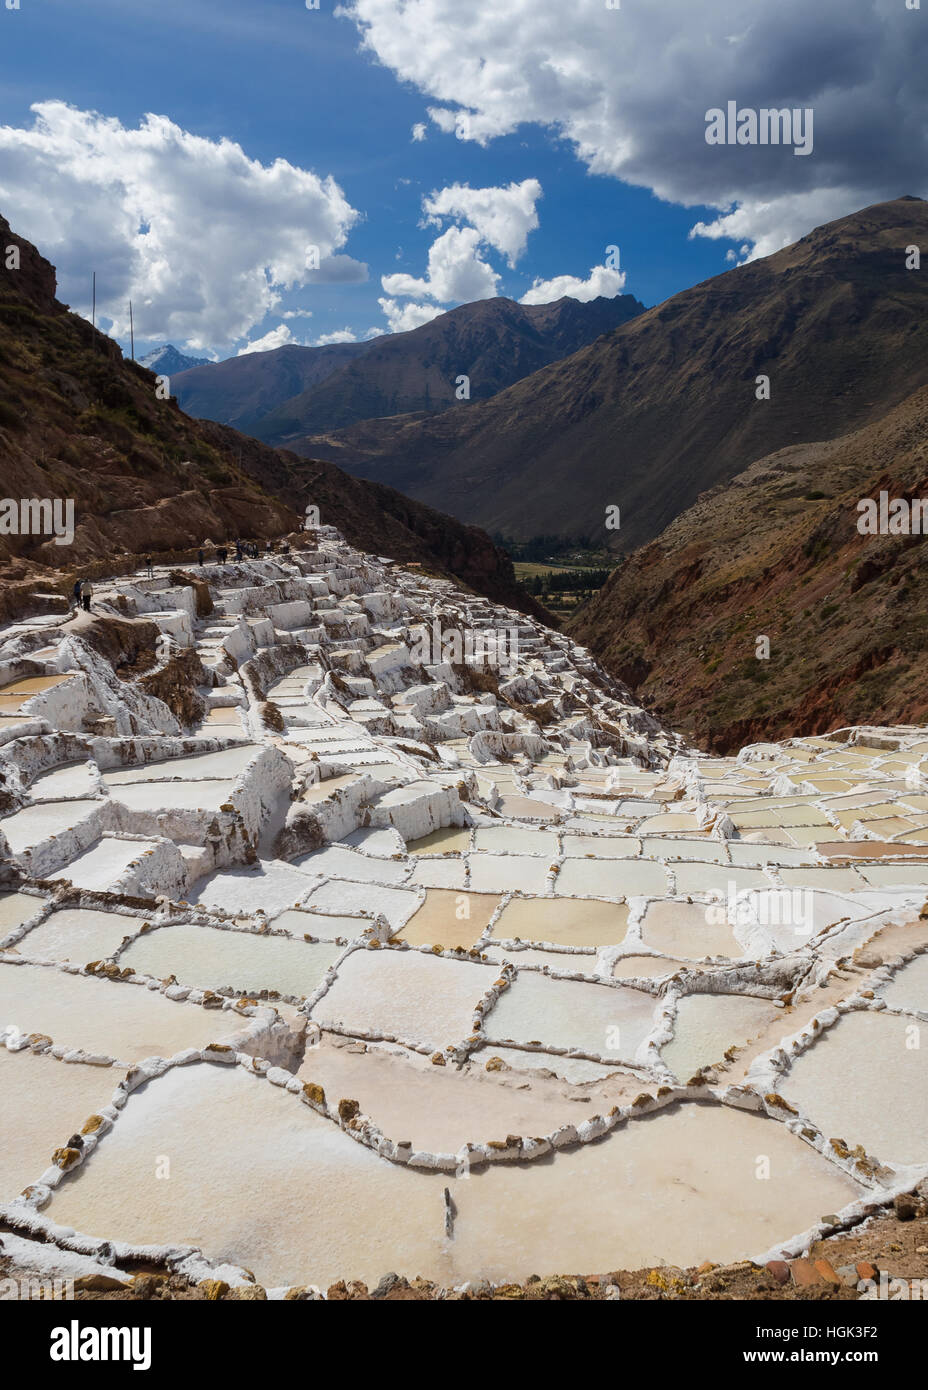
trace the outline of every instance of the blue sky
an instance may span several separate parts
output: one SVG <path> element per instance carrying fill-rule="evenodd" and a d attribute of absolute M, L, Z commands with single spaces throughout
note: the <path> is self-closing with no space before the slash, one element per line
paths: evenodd
<path fill-rule="evenodd" d="M 422 198 L 454 185 L 493 190 L 537 179 L 536 229 L 528 231 L 514 265 L 486 238 L 475 253 L 496 273 L 495 291 L 520 299 L 536 280 L 589 276 L 609 245 L 619 245 L 625 288 L 649 305 L 725 269 L 733 257 L 773 250 L 830 215 L 920 187 L 895 186 L 879 155 L 853 154 L 846 112 L 839 131 L 818 126 L 827 164 L 792 159 L 790 152 L 724 151 L 710 164 L 701 114 L 715 99 L 822 101 L 824 90 L 845 78 L 849 91 L 878 76 L 867 66 L 874 36 L 847 23 L 847 6 L 821 0 L 823 30 L 808 31 L 804 5 L 782 0 L 781 13 L 799 51 L 841 23 L 842 50 L 830 75 L 791 71 L 781 46 L 758 71 L 765 7 L 734 0 L 706 0 L 704 29 L 686 29 L 694 0 L 649 0 L 659 18 L 680 17 L 674 39 L 640 13 L 607 15 L 603 4 L 581 0 L 567 29 L 561 0 L 512 0 L 511 33 L 498 28 L 506 0 L 492 0 L 481 40 L 481 0 L 466 6 L 447 0 L 354 0 L 354 16 L 337 16 L 327 0 L 314 12 L 297 0 L 161 0 L 144 5 L 117 0 L 23 0 L 12 13 L 0 2 L 0 211 L 60 267 L 63 296 L 82 312 L 87 306 L 82 286 L 96 268 L 106 324 L 124 341 L 117 303 L 132 293 L 140 326 L 137 350 L 157 341 L 194 342 L 201 352 L 228 355 L 274 331 L 306 343 L 345 329 L 359 338 L 388 327 L 381 276 L 425 277 L 429 251 L 443 229 L 468 226 L 466 214 L 422 225 Z M 212 159 L 205 144 L 189 150 L 175 196 L 175 134 L 152 157 L 160 165 L 143 188 L 121 201 L 134 158 L 131 140 L 113 152 L 106 130 L 88 114 L 80 130 L 63 130 L 57 106 L 43 138 L 24 154 L 36 103 L 63 103 L 135 133 L 147 112 L 164 118 L 186 136 L 239 145 L 247 159 L 269 168 L 277 161 L 334 182 L 350 212 L 332 210 L 330 192 L 306 218 L 306 240 L 327 227 L 323 256 L 350 257 L 337 275 L 295 276 L 269 295 L 252 283 L 253 301 L 237 317 L 223 311 L 223 295 L 245 302 L 244 277 L 255 275 L 265 234 L 271 258 L 292 265 L 302 187 L 270 191 L 239 170 L 197 180 Z M 173 209 L 161 252 L 139 267 L 136 222 L 160 224 L 165 207 Z M 919 51 L 926 30 L 900 27 L 898 16 L 877 0 L 883 41 Z M 752 9 L 758 26 L 748 82 L 728 63 L 732 45 L 753 45 L 740 33 Z M 435 314 L 456 300 L 421 289 L 387 299 Z M 430 114 L 467 109 L 490 130 L 471 138 Z M 699 61 L 688 68 L 667 52 L 688 42 Z M 564 67 L 552 85 L 547 55 L 564 50 Z M 283 245 L 279 225 L 293 221 L 291 242 Z M 122 210 L 119 228 L 106 225 L 113 207 Z M 688 106 L 687 71 L 694 75 L 693 107 Z M 653 64 L 653 91 L 641 78 Z"/>

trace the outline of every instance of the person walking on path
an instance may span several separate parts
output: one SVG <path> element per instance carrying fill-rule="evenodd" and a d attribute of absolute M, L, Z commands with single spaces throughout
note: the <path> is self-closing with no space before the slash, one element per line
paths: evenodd
<path fill-rule="evenodd" d="M 81 602 L 81 589 L 82 581 L 78 578 L 74 583 L 72 591 L 76 613 L 80 610 Z"/>
<path fill-rule="evenodd" d="M 220 562 L 223 566 L 225 565 L 228 553 L 226 547 L 222 546 L 217 549 L 217 556 Z"/>
<path fill-rule="evenodd" d="M 201 546 L 198 550 L 198 558 L 199 566 L 203 568 L 205 555 L 204 552 L 204 548 Z"/>
<path fill-rule="evenodd" d="M 150 555 L 146 555 L 144 559 L 144 565 L 147 570 L 147 575 L 148 579 L 153 579 L 153 570 L 152 559 Z"/>
<path fill-rule="evenodd" d="M 80 583 L 80 597 L 84 611 L 89 613 L 93 594 L 92 585 L 90 579 L 86 579 Z"/>

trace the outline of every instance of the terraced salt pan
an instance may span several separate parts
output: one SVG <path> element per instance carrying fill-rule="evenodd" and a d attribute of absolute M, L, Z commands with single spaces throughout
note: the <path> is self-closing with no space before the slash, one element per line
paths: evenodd
<path fill-rule="evenodd" d="M 657 901 L 649 904 L 642 925 L 642 939 L 646 945 L 668 956 L 682 956 L 695 961 L 708 956 L 741 957 L 745 952 L 728 921 L 715 922 L 713 913 L 707 921 L 707 907 L 696 904 L 667 901 Z"/>
<path fill-rule="evenodd" d="M 260 935 L 252 932 L 219 930 L 193 925 L 177 925 L 156 930 L 138 938 L 120 955 L 120 966 L 130 965 L 136 972 L 162 979 L 173 973 L 180 983 L 203 989 L 229 986 L 240 992 L 270 990 L 298 998 L 310 996 L 321 982 L 327 970 L 342 953 L 343 947 L 327 943 L 310 944 L 286 937 Z"/>
<path fill-rule="evenodd" d="M 586 946 L 618 944 L 626 937 L 629 910 L 626 905 L 594 900 L 581 900 L 512 898 L 503 910 L 493 929 L 493 938 L 546 941 L 557 945 Z"/>
<path fill-rule="evenodd" d="M 87 851 L 77 856 L 61 870 L 49 876 L 51 880 L 69 880 L 75 887 L 87 890 L 106 891 L 111 889 L 129 865 L 143 854 L 155 847 L 152 841 L 128 840 L 105 838 L 100 840 Z"/>
<path fill-rule="evenodd" d="M 0 820 L 0 830 L 6 838 L 14 854 L 18 854 L 52 836 L 57 835 L 79 823 L 101 807 L 99 800 L 73 800 L 61 802 L 46 802 L 24 808 Z"/>
<path fill-rule="evenodd" d="M 335 844 L 324 848 L 299 857 L 293 861 L 294 866 L 310 874 L 324 876 L 331 875 L 360 882 L 369 881 L 397 884 L 402 883 L 409 875 L 408 863 L 374 858 L 358 852 Z"/>
<path fill-rule="evenodd" d="M 0 964 L 0 1030 L 11 1024 L 23 1034 L 38 1032 L 51 1036 L 54 1042 L 91 1054 L 114 1057 L 128 1064 L 152 1056 L 169 1057 L 188 1047 L 200 1047 L 240 1030 L 247 1024 L 238 1014 L 210 1012 L 192 1004 L 168 1000 L 161 994 L 139 986 L 66 973 L 52 967 Z"/>
<path fill-rule="evenodd" d="M 467 1279 L 521 1279 L 540 1268 L 586 1269 L 693 1263 L 706 1255 L 721 1262 L 755 1254 L 859 1196 L 858 1187 L 777 1123 L 725 1107 L 690 1106 L 637 1121 L 606 1140 L 540 1163 L 491 1166 L 462 1179 L 389 1165 L 282 1090 L 235 1069 L 204 1066 L 179 1068 L 132 1094 L 116 1125 L 85 1164 L 58 1188 L 48 1209 L 52 1219 L 87 1232 L 139 1243 L 200 1244 L 211 1257 L 245 1265 L 268 1287 L 355 1277 L 373 1285 L 387 1268 L 449 1284 Z M 444 1238 L 443 1187 L 450 1187 L 456 1212 L 453 1240 Z M 155 1181 L 156 1162 L 165 1152 L 174 1156 L 171 1182 Z M 755 1177 L 758 1152 L 770 1158 L 772 1179 L 762 1184 Z"/>
<path fill-rule="evenodd" d="M 423 859 L 416 863 L 409 881 L 412 884 L 428 888 L 463 889 L 466 883 L 466 862 L 460 859 L 436 859 Z"/>
<path fill-rule="evenodd" d="M 593 975 L 595 971 L 596 955 L 595 949 L 582 953 L 556 951 L 526 946 L 520 947 L 496 944 L 493 940 L 480 946 L 481 954 L 486 954 L 488 958 L 500 963 L 508 962 L 518 967 L 533 965 L 547 966 L 551 970 L 565 972 L 579 972 Z"/>
<path fill-rule="evenodd" d="M 645 860 L 567 860 L 562 866 L 555 883 L 555 891 L 557 895 L 610 897 L 655 896 L 668 892 L 667 874 L 661 865 Z"/>
<path fill-rule="evenodd" d="M 160 783 L 151 781 L 120 784 L 111 790 L 112 797 L 134 811 L 150 811 L 166 809 L 214 811 L 229 800 L 234 784 L 232 779 L 204 779 L 186 783 L 182 782 Z"/>
<path fill-rule="evenodd" d="M 862 865 L 858 870 L 860 877 L 873 887 L 885 887 L 913 885 L 924 885 L 928 892 L 928 865 L 915 865 L 885 864 L 880 866 Z"/>
<path fill-rule="evenodd" d="M 896 973 L 890 983 L 880 989 L 880 995 L 890 1007 L 928 1013 L 928 954 L 923 954 L 913 960 Z"/>
<path fill-rule="evenodd" d="M 841 1137 L 851 1148 L 861 1143 L 868 1153 L 886 1162 L 908 1164 L 928 1162 L 928 1054 L 924 1047 L 913 1047 L 913 1019 L 868 1011 L 846 1014 L 796 1059 L 778 1087 L 782 1095 L 817 1123 L 827 1137 Z"/>
<path fill-rule="evenodd" d="M 483 933 L 499 901 L 498 895 L 457 892 L 439 889 L 427 889 L 425 901 L 399 934 L 401 939 L 416 945 L 426 944 L 470 948 Z"/>
<path fill-rule="evenodd" d="M 566 858 L 629 858 L 635 856 L 641 848 L 641 842 L 633 837 L 614 835 L 593 836 L 578 834 L 565 834 L 563 838 L 563 852 Z"/>
<path fill-rule="evenodd" d="M 144 919 L 128 915 L 89 909 L 62 909 L 55 911 L 44 921 L 30 931 L 18 944 L 20 954 L 41 959 L 67 960 L 82 966 L 90 962 L 110 958 L 117 949 L 125 936 L 134 935 L 141 927 Z"/>
<path fill-rule="evenodd" d="M 45 900 L 28 894 L 14 892 L 10 893 L 0 894 L 0 937 L 7 935 L 42 910 Z"/>
<path fill-rule="evenodd" d="M 190 902 L 233 913 L 252 912 L 260 908 L 270 917 L 297 904 L 312 888 L 314 880 L 282 861 L 274 860 L 259 860 L 257 864 L 227 869 L 207 876 L 188 894 Z"/>
<path fill-rule="evenodd" d="M 647 978 L 659 978 L 670 975 L 681 969 L 698 971 L 702 968 L 689 961 L 683 961 L 661 956 L 636 955 L 620 958 L 616 963 L 613 970 L 613 978 L 618 979 Z"/>
<path fill-rule="evenodd" d="M 374 886 L 367 884 L 331 880 L 312 891 L 304 904 L 324 913 L 355 913 L 382 914 L 394 930 L 399 930 L 419 907 L 421 898 L 419 893 L 400 888 Z"/>
<path fill-rule="evenodd" d="M 544 894 L 549 865 L 548 859 L 516 855 L 501 855 L 472 853 L 469 857 L 470 885 L 474 891 L 498 893 L 517 890 L 537 895 Z"/>
<path fill-rule="evenodd" d="M 3 1141 L 0 1145 L 0 1202 L 12 1201 L 27 1184 L 35 1182 L 50 1165 L 53 1152 L 66 1144 L 72 1134 L 79 1131 L 88 1118 L 110 1103 L 119 1075 L 114 1070 L 78 1064 L 67 1064 L 45 1055 L 33 1053 L 27 1049 L 12 1053 L 0 1045 L 0 1113 L 3 1117 Z"/>
<path fill-rule="evenodd" d="M 474 848 L 480 851 L 498 852 L 503 851 L 522 854 L 535 854 L 553 856 L 557 854 L 557 836 L 549 832 L 529 830 L 518 827 L 493 826 L 491 827 L 480 827 L 475 831 Z"/>
<path fill-rule="evenodd" d="M 463 853 L 470 849 L 471 830 L 466 828 L 447 827 L 433 831 L 423 837 L 407 843 L 406 848 L 407 853 L 413 855 L 453 853 Z"/>
<path fill-rule="evenodd" d="M 309 912 L 294 909 L 284 911 L 271 920 L 270 925 L 275 929 L 285 930 L 294 936 L 302 938 L 306 934 L 325 940 L 334 940 L 340 937 L 349 941 L 359 936 L 371 926 L 371 919 Z"/>
<path fill-rule="evenodd" d="M 769 1000 L 762 1000 L 744 995 L 693 994 L 683 997 L 678 1004 L 673 1040 L 662 1047 L 661 1054 L 665 1063 L 683 1084 L 704 1066 L 723 1061 L 725 1051 L 732 1046 L 742 1046 L 758 1035 L 777 1015 L 778 1011 Z"/>
<path fill-rule="evenodd" d="M 595 1054 L 614 1060 L 632 1061 L 638 1049 L 653 1028 L 656 1001 L 652 996 L 634 990 L 578 981 L 551 979 L 534 972 L 521 972 L 512 987 L 503 994 L 487 1017 L 485 1029 L 488 1039 L 520 1043 L 542 1042 Z"/>
<path fill-rule="evenodd" d="M 474 1008 L 498 976 L 494 966 L 454 960 L 414 951 L 376 950 L 355 950 L 340 967 L 336 981 L 312 1010 L 312 1017 L 322 1025 L 335 1024 L 354 1032 L 377 1031 L 391 1034 L 401 1039 L 437 1047 L 462 1040 L 471 1034 Z"/>
<path fill-rule="evenodd" d="M 325 800 L 336 792 L 359 781 L 359 773 L 349 773 L 331 777 L 310 786 L 304 790 L 299 799 L 305 803 L 313 804 Z"/>
<path fill-rule="evenodd" d="M 649 834 L 642 837 L 642 852 L 645 859 L 673 859 L 696 860 L 708 863 L 723 864 L 727 862 L 725 845 L 721 842 L 707 839 L 701 840 L 689 839 L 663 838 Z"/>
<path fill-rule="evenodd" d="M 216 751 L 132 766 L 103 772 L 103 780 L 110 787 L 127 783 L 170 780 L 184 780 L 206 778 L 233 778 L 244 769 L 259 750 L 259 745 L 247 744 Z"/>
<path fill-rule="evenodd" d="M 19 680 L 4 686 L 0 690 L 0 701 L 21 703 L 60 684 L 66 680 L 71 679 L 74 673 L 67 674 L 35 676 Z"/>
<path fill-rule="evenodd" d="M 454 1068 L 435 1068 L 427 1058 L 413 1058 L 373 1046 L 363 1053 L 325 1044 L 307 1050 L 306 1059 L 298 1073 L 299 1079 L 321 1085 L 333 1104 L 342 1096 L 356 1099 L 362 1109 L 386 1135 L 406 1137 L 416 1149 L 432 1152 L 456 1152 L 469 1142 L 483 1143 L 504 1138 L 508 1134 L 545 1134 L 576 1120 L 578 1103 L 560 1087 L 520 1088 L 502 1073 L 485 1071 L 484 1061 L 492 1054 L 484 1052 L 477 1064 L 462 1072 Z M 596 1069 L 607 1076 L 607 1068 Z"/>
<path fill-rule="evenodd" d="M 725 894 L 729 893 L 729 885 L 734 884 L 735 893 L 758 889 L 765 889 L 771 886 L 771 879 L 761 870 L 697 864 L 677 863 L 674 867 L 677 894 L 709 893 L 715 891 Z"/>
<path fill-rule="evenodd" d="M 30 794 L 34 799 L 89 795 L 94 789 L 91 773 L 86 762 L 75 762 L 41 774 L 32 781 L 29 788 Z"/>

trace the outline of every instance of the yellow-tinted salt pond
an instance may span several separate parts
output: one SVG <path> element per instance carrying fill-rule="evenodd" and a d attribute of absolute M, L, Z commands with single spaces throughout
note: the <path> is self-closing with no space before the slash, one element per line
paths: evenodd
<path fill-rule="evenodd" d="M 475 1169 L 467 1179 L 391 1166 L 280 1088 L 235 1069 L 204 1064 L 175 1069 L 133 1093 L 115 1125 L 83 1166 L 57 1189 L 47 1210 L 52 1219 L 81 1231 L 136 1243 L 197 1244 L 210 1256 L 247 1266 L 268 1287 L 359 1277 L 372 1286 L 388 1269 L 450 1283 L 475 1278 L 522 1279 L 539 1270 L 579 1270 L 732 1260 L 758 1254 L 858 1197 L 861 1189 L 775 1121 L 725 1107 L 692 1105 L 637 1120 L 601 1141 L 540 1162 Z M 449 1186 L 456 1211 L 453 1239 L 444 1235 L 443 1187 Z M 757 1180 L 758 1154 L 770 1160 L 769 1180 Z M 164 1154 L 171 1156 L 170 1182 L 157 1177 Z"/>
<path fill-rule="evenodd" d="M 657 901 L 649 904 L 642 926 L 642 939 L 646 945 L 669 956 L 681 956 L 696 960 L 706 957 L 722 956 L 730 958 L 741 957 L 744 951 L 728 922 L 717 923 L 713 920 L 707 921 L 707 908 L 703 905 L 681 902 Z M 721 910 L 710 914 L 712 918 L 725 913 L 724 905 Z"/>
<path fill-rule="evenodd" d="M 426 900 L 401 931 L 401 938 L 415 945 L 433 945 L 471 947 L 483 933 L 499 901 L 498 896 L 429 888 L 426 892 Z"/>
<path fill-rule="evenodd" d="M 559 945 L 588 946 L 620 944 L 627 933 L 628 909 L 627 905 L 588 899 L 583 900 L 512 898 L 494 925 L 493 938 L 544 941 Z M 561 968 L 572 968 L 566 964 Z"/>
<path fill-rule="evenodd" d="M 0 1202 L 10 1201 L 28 1184 L 36 1181 L 50 1165 L 54 1150 L 66 1144 L 72 1134 L 79 1131 L 89 1116 L 109 1104 L 122 1074 L 118 1069 L 66 1063 L 25 1049 L 13 1054 L 0 1045 L 0 1112 L 3 1116 L 3 1141 L 0 1145 Z"/>
<path fill-rule="evenodd" d="M 407 843 L 407 853 L 416 855 L 423 854 L 462 853 L 470 848 L 471 830 L 464 828 L 449 827 L 436 830 L 418 839 Z"/>

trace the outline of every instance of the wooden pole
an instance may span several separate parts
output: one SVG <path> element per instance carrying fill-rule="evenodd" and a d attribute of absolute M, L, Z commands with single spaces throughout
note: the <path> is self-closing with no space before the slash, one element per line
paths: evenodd
<path fill-rule="evenodd" d="M 130 299 L 129 303 L 130 317 L 131 358 L 135 362 L 134 347 L 134 324 L 132 302 Z"/>
<path fill-rule="evenodd" d="M 95 330 L 95 311 L 96 289 L 96 275 L 94 270 L 92 280 L 92 329 Z M 96 350 L 95 331 L 92 339 L 94 351 Z"/>

